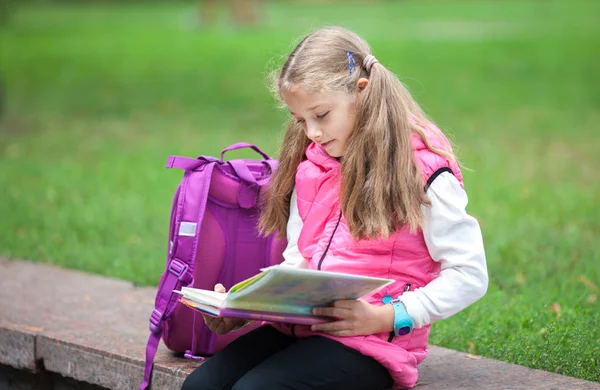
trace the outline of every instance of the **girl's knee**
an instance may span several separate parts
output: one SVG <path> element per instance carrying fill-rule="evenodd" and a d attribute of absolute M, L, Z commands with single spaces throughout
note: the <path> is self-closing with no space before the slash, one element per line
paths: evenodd
<path fill-rule="evenodd" d="M 182 384 L 181 390 L 195 390 L 199 388 L 195 385 L 197 384 L 191 377 L 191 373 L 184 381 L 183 386 Z"/>
<path fill-rule="evenodd" d="M 250 372 L 238 380 L 231 390 L 275 390 L 281 389 L 283 387 L 279 387 L 277 381 L 273 381 L 273 378 L 266 375 L 254 375 Z M 289 386 L 284 388 L 289 389 Z"/>
<path fill-rule="evenodd" d="M 196 371 L 194 371 L 186 378 L 181 388 L 181 390 L 200 390 L 201 388 L 201 384 L 202 384 L 201 380 L 195 378 L 194 373 L 195 375 Z"/>
<path fill-rule="evenodd" d="M 210 374 L 210 370 L 204 369 L 200 366 L 191 373 L 185 380 L 180 390 L 220 390 L 222 387 L 217 386 L 213 383 L 214 379 Z"/>

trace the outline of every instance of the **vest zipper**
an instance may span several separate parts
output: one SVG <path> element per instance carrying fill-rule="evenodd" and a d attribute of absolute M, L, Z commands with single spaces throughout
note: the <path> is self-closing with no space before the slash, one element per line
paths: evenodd
<path fill-rule="evenodd" d="M 342 217 L 342 213 L 340 210 L 340 214 L 338 220 L 330 238 L 327 246 L 322 256 L 319 261 L 317 269 L 321 270 L 322 263 L 325 258 L 330 246 L 332 242 L 333 237 L 337 230 L 339 226 Z M 292 324 L 291 328 L 290 329 L 291 336 L 295 338 L 296 337 L 295 332 L 295 324 Z"/>
<path fill-rule="evenodd" d="M 334 236 L 339 226 L 342 217 L 342 213 L 340 210 L 340 214 L 336 225 L 332 234 L 330 238 L 327 246 L 320 260 L 319 261 L 317 269 L 321 270 L 322 263 L 325 258 L 331 244 Z"/>

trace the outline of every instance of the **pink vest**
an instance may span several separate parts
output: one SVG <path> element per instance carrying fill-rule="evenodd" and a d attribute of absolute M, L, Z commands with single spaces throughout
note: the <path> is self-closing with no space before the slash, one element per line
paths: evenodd
<path fill-rule="evenodd" d="M 313 143 L 306 150 L 307 159 L 299 165 L 296 177 L 296 186 L 299 214 L 303 221 L 303 226 L 298 243 L 301 254 L 308 260 L 311 268 L 394 279 L 394 283 L 367 299 L 371 303 L 380 305 L 384 296 L 398 297 L 409 285 L 411 290 L 424 286 L 439 275 L 440 267 L 430 256 L 421 230 L 412 235 L 406 227 L 386 239 L 356 240 L 350 235 L 345 219 L 341 213 L 339 194 L 341 178 L 339 161 L 329 156 L 319 145 Z M 377 360 L 388 369 L 397 387 L 413 387 L 418 379 L 417 365 L 427 356 L 427 348 L 430 325 L 414 330 L 411 334 L 390 339 L 390 333 L 351 337 L 336 337 L 322 334 Z M 458 165 L 429 151 L 417 135 L 413 134 L 412 144 L 414 156 L 423 178 L 424 186 L 433 173 L 442 168 L 450 168 L 462 185 L 462 177 Z M 427 127 L 428 141 L 440 148 L 449 149 L 449 143 L 438 128 L 431 126 Z M 301 337 L 315 335 L 308 326 L 280 324 L 274 324 L 279 330 Z"/>

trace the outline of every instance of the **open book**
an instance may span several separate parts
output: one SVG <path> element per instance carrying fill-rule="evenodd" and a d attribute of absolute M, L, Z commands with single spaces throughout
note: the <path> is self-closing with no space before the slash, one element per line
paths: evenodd
<path fill-rule="evenodd" d="M 313 324 L 332 321 L 331 317 L 320 317 L 312 315 L 312 308 L 322 306 L 329 306 L 333 301 L 363 298 L 394 282 L 394 280 L 333 272 L 293 268 L 282 266 L 275 266 L 264 269 L 258 274 L 233 286 L 228 293 L 220 293 L 213 291 L 184 287 L 178 293 L 182 295 L 180 301 L 186 305 L 209 315 L 300 324 Z"/>

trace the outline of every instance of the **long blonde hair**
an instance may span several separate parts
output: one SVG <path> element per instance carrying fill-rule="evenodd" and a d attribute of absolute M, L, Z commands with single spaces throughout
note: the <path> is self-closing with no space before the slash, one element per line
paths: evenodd
<path fill-rule="evenodd" d="M 431 146 L 421 125 L 429 123 L 428 119 L 397 76 L 378 63 L 374 64 L 368 72 L 362 64 L 365 57 L 372 54 L 368 44 L 356 34 L 340 27 L 329 27 L 317 30 L 302 40 L 290 54 L 274 81 L 274 88 L 280 100 L 282 93 L 296 87 L 311 91 L 343 91 L 356 96 L 356 123 L 348 141 L 341 163 L 342 181 L 340 197 L 342 208 L 350 233 L 357 239 L 387 237 L 406 224 L 414 233 L 422 224 L 421 204 L 429 204 L 425 194 L 423 181 L 413 157 L 411 145 L 411 132 L 417 132 L 429 150 L 450 159 L 454 159 L 450 148 L 444 150 Z M 263 205 L 259 228 L 264 235 L 279 232 L 279 236 L 285 236 L 291 196 L 294 187 L 297 167 L 305 157 L 305 151 L 311 142 L 305 134 L 301 124 L 292 118 L 287 127 L 279 157 L 279 167 L 263 196 Z M 370 80 L 363 92 L 357 94 L 357 81 L 363 77 Z M 349 72 L 348 51 L 356 64 L 355 72 Z"/>

